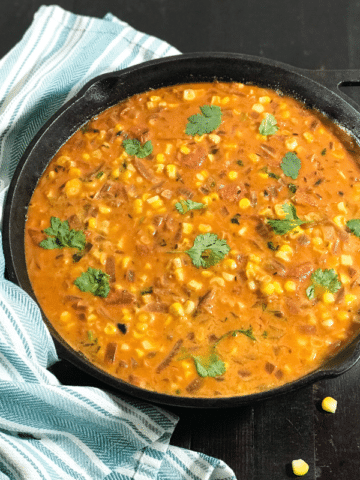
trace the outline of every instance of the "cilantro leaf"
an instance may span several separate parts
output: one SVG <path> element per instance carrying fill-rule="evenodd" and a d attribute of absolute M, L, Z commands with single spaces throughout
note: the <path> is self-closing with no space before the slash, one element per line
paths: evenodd
<path fill-rule="evenodd" d="M 353 234 L 360 238 L 360 219 L 353 219 L 346 222 L 346 224 L 347 226 Z"/>
<path fill-rule="evenodd" d="M 146 157 L 151 154 L 153 150 L 153 146 L 151 141 L 149 140 L 142 145 L 140 141 L 136 139 L 125 139 L 122 144 L 127 154 L 132 156 L 136 156 L 141 159 Z"/>
<path fill-rule="evenodd" d="M 205 234 L 200 234 L 195 238 L 193 246 L 189 250 L 185 251 L 191 258 L 194 265 L 198 268 L 200 267 L 205 268 L 215 265 L 221 261 L 230 250 L 230 248 L 226 241 L 219 239 L 217 235 L 212 233 L 207 233 Z"/>
<path fill-rule="evenodd" d="M 182 214 L 186 214 L 188 211 L 193 210 L 197 210 L 202 209 L 207 207 L 208 206 L 202 203 L 196 202 L 195 202 L 191 200 L 181 200 L 175 204 L 175 208 Z"/>
<path fill-rule="evenodd" d="M 285 219 L 268 219 L 268 223 L 273 229 L 275 233 L 279 235 L 283 235 L 287 233 L 293 229 L 305 223 L 309 223 L 307 221 L 303 221 L 298 218 L 295 207 L 292 204 L 286 203 L 281 206 L 285 214 Z"/>
<path fill-rule="evenodd" d="M 267 114 L 265 118 L 262 121 L 259 127 L 259 133 L 264 136 L 273 135 L 278 131 L 279 127 L 277 126 L 277 122 L 275 117 L 271 114 Z"/>
<path fill-rule="evenodd" d="M 185 132 L 188 135 L 194 136 L 195 134 L 202 135 L 206 133 L 210 133 L 220 126 L 221 122 L 222 113 L 220 107 L 212 105 L 205 105 L 199 108 L 202 113 L 193 115 L 188 117 L 188 121 Z"/>
<path fill-rule="evenodd" d="M 282 162 L 280 166 L 282 169 L 285 175 L 292 178 L 293 180 L 297 179 L 299 171 L 301 167 L 301 161 L 297 156 L 295 152 L 287 152 L 285 156 L 283 157 Z"/>
<path fill-rule="evenodd" d="M 225 374 L 226 369 L 225 364 L 214 351 L 207 356 L 193 356 L 193 358 L 198 375 L 202 377 L 214 377 Z"/>
<path fill-rule="evenodd" d="M 51 217 L 50 222 L 50 227 L 44 230 L 48 237 L 39 243 L 40 246 L 45 249 L 59 249 L 67 247 L 83 250 L 85 247 L 86 238 L 84 232 L 80 230 L 79 231 L 72 229 L 70 231 L 69 225 L 67 221 L 62 222 L 58 217 Z"/>
<path fill-rule="evenodd" d="M 306 293 L 309 299 L 314 299 L 316 295 L 316 289 L 320 287 L 331 293 L 336 293 L 340 289 L 342 285 L 338 278 L 338 276 L 334 269 L 327 269 L 323 270 L 319 268 L 311 275 L 312 284 L 306 289 Z"/>
<path fill-rule="evenodd" d="M 82 273 L 73 283 L 83 292 L 89 292 L 96 296 L 107 297 L 109 293 L 110 289 L 109 282 L 109 275 L 100 270 L 89 267 L 87 271 Z"/>

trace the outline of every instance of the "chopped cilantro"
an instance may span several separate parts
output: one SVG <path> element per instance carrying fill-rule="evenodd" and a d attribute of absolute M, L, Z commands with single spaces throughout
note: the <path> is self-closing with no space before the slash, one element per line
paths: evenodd
<path fill-rule="evenodd" d="M 244 164 L 242 160 L 237 160 L 236 163 L 240 166 L 244 166 Z"/>
<path fill-rule="evenodd" d="M 84 232 L 80 230 L 70 229 L 67 221 L 62 222 L 59 218 L 55 217 L 51 217 L 50 222 L 50 227 L 43 231 L 49 236 L 40 242 L 40 246 L 45 249 L 59 249 L 67 247 L 74 248 L 78 248 L 81 252 L 85 247 L 86 238 Z"/>
<path fill-rule="evenodd" d="M 277 251 L 280 248 L 279 245 L 276 245 L 276 247 L 272 241 L 269 241 L 267 244 L 268 248 L 273 251 Z"/>
<path fill-rule="evenodd" d="M 222 112 L 220 107 L 212 105 L 205 105 L 199 108 L 202 113 L 193 115 L 189 117 L 185 132 L 188 135 L 194 136 L 195 134 L 202 135 L 208 133 L 210 133 L 219 127 L 221 123 Z"/>
<path fill-rule="evenodd" d="M 225 374 L 226 369 L 225 363 L 219 358 L 216 352 L 212 352 L 207 356 L 193 356 L 193 358 L 197 372 L 201 377 L 214 377 Z"/>
<path fill-rule="evenodd" d="M 181 200 L 175 204 L 175 208 L 177 209 L 179 213 L 184 214 L 191 210 L 197 210 L 202 209 L 207 207 L 207 205 L 202 203 L 191 201 L 193 200 Z"/>
<path fill-rule="evenodd" d="M 297 179 L 299 171 L 301 167 L 301 161 L 297 156 L 295 152 L 287 152 L 285 156 L 283 157 L 282 162 L 280 166 L 282 169 L 285 175 L 292 178 L 293 180 Z"/>
<path fill-rule="evenodd" d="M 146 295 L 154 293 L 153 292 L 153 287 L 151 286 L 149 287 L 144 289 L 140 291 L 141 296 L 142 295 Z"/>
<path fill-rule="evenodd" d="M 107 297 L 109 293 L 110 289 L 109 282 L 109 275 L 100 270 L 89 267 L 87 271 L 82 273 L 73 283 L 83 292 L 89 292 L 96 296 Z"/>
<path fill-rule="evenodd" d="M 289 183 L 287 186 L 290 191 L 295 194 L 297 190 L 297 186 L 295 184 Z"/>
<path fill-rule="evenodd" d="M 316 289 L 320 288 L 325 290 L 331 293 L 336 293 L 341 287 L 341 283 L 338 278 L 338 276 L 334 269 L 327 269 L 323 270 L 319 268 L 311 275 L 312 284 L 306 289 L 306 293 L 309 299 L 314 299 L 316 295 Z"/>
<path fill-rule="evenodd" d="M 346 225 L 353 234 L 360 238 L 360 219 L 353 219 L 346 222 Z"/>
<path fill-rule="evenodd" d="M 97 173 L 96 178 L 96 179 L 100 179 L 104 174 L 105 173 L 101 171 Z"/>
<path fill-rule="evenodd" d="M 323 156 L 327 155 L 326 154 L 327 149 L 325 148 L 321 151 L 321 155 Z"/>
<path fill-rule="evenodd" d="M 273 178 L 277 180 L 281 177 L 280 176 L 275 174 L 271 172 L 268 172 L 268 176 L 271 178 Z"/>
<path fill-rule="evenodd" d="M 127 154 L 132 156 L 136 156 L 141 159 L 146 157 L 151 154 L 153 150 L 153 146 L 151 141 L 149 140 L 142 145 L 140 141 L 136 139 L 125 139 L 122 144 Z"/>
<path fill-rule="evenodd" d="M 239 218 L 242 216 L 238 213 L 236 213 L 230 220 L 231 223 L 235 224 L 240 225 Z"/>
<path fill-rule="evenodd" d="M 268 219 L 268 223 L 273 229 L 275 233 L 279 235 L 283 235 L 287 233 L 293 229 L 303 224 L 308 222 L 300 220 L 297 215 L 295 207 L 292 204 L 286 203 L 281 206 L 285 214 L 285 219 Z"/>
<path fill-rule="evenodd" d="M 279 127 L 277 126 L 277 122 L 275 117 L 271 114 L 267 114 L 265 118 L 262 121 L 259 128 L 259 133 L 264 136 L 273 135 L 278 131 Z"/>
<path fill-rule="evenodd" d="M 208 233 L 204 234 L 200 234 L 195 238 L 193 246 L 189 250 L 185 251 L 190 257 L 194 265 L 198 268 L 200 267 L 205 268 L 215 265 L 221 261 L 229 252 L 230 248 L 226 241 L 226 240 L 219 239 L 217 235 L 213 233 Z"/>

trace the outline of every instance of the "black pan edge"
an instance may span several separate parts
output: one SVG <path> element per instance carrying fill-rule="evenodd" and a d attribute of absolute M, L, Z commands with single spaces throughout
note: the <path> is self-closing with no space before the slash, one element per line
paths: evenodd
<path fill-rule="evenodd" d="M 48 163 L 58 150 L 75 131 L 97 114 L 131 95 L 163 86 L 180 83 L 218 80 L 251 83 L 278 90 L 303 102 L 307 107 L 321 112 L 353 137 L 354 146 L 360 142 L 360 118 L 357 110 L 333 91 L 307 76 L 306 71 L 267 59 L 245 55 L 222 53 L 195 53 L 151 61 L 116 72 L 104 74 L 90 81 L 43 126 L 28 147 L 19 163 L 9 188 L 4 212 L 3 231 L 3 241 L 8 277 L 36 299 L 27 275 L 24 250 L 24 229 L 28 204 L 38 179 L 45 169 Z M 108 385 L 125 393 L 142 399 L 162 404 L 185 407 L 216 408 L 241 406 L 295 390 L 316 381 L 342 374 L 356 363 L 360 356 L 360 343 L 358 338 L 354 340 L 318 370 L 296 381 L 271 390 L 241 397 L 203 398 L 177 397 L 144 390 L 110 376 L 90 363 L 64 342 L 47 320 L 42 312 L 44 320 L 49 328 L 61 356 Z"/>

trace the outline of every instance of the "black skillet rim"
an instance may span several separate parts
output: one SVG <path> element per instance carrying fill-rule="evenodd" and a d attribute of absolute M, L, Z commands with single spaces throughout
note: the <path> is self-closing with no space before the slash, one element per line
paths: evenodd
<path fill-rule="evenodd" d="M 82 125 L 99 112 L 118 102 L 111 94 L 116 87 L 118 96 L 120 90 L 126 88 L 128 93 L 121 98 L 126 98 L 136 93 L 169 84 L 215 80 L 238 81 L 270 87 L 292 96 L 303 102 L 310 108 L 316 108 L 351 133 L 356 143 L 360 137 L 360 114 L 348 103 L 335 92 L 311 79 L 311 72 L 300 69 L 278 62 L 262 58 L 245 55 L 224 53 L 203 53 L 199 52 L 154 60 L 119 71 L 103 74 L 91 80 L 69 101 L 54 115 L 49 119 L 36 135 L 21 158 L 10 185 L 4 210 L 3 231 L 4 252 L 9 279 L 24 289 L 36 301 L 24 266 L 23 227 L 25 223 L 27 206 L 36 184 L 32 184 L 30 190 L 28 181 L 38 177 L 61 145 Z M 334 377 L 343 373 L 353 366 L 360 358 L 360 335 L 317 370 L 295 381 L 274 389 L 243 396 L 211 398 L 197 397 L 184 397 L 161 394 L 140 388 L 113 377 L 89 362 L 85 357 L 74 350 L 62 339 L 41 311 L 44 320 L 53 338 L 60 357 L 69 361 L 82 370 L 120 392 L 148 401 L 171 406 L 209 408 L 232 407 L 246 405 L 295 390 L 324 378 Z M 53 144 L 53 136 L 62 123 L 73 116 L 76 123 L 68 126 L 66 137 L 58 139 L 59 146 Z M 35 164 L 37 158 L 42 154 L 46 155 L 50 148 L 54 151 L 52 155 Z M 92 105 L 91 116 L 87 111 L 90 101 Z M 21 196 L 27 197 L 27 202 L 20 201 Z"/>

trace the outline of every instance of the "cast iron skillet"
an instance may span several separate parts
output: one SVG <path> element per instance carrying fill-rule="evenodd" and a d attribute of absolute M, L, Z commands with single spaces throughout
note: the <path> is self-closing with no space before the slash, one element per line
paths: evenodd
<path fill-rule="evenodd" d="M 45 124 L 28 147 L 19 164 L 10 187 L 5 208 L 3 229 L 5 257 L 9 279 L 21 287 L 36 300 L 27 274 L 24 249 L 24 229 L 28 205 L 37 182 L 50 160 L 71 135 L 98 113 L 132 95 L 155 88 L 181 83 L 219 80 L 250 83 L 279 90 L 304 102 L 308 107 L 317 109 L 350 133 L 354 139 L 350 148 L 356 148 L 360 139 L 360 117 L 354 102 L 340 92 L 339 85 L 344 83 L 353 84 L 359 83 L 360 72 L 356 71 L 313 71 L 303 70 L 269 60 L 250 56 L 224 53 L 196 53 L 152 61 L 117 72 L 102 75 L 92 80 Z M 44 319 L 53 337 L 60 357 L 66 359 L 93 376 L 120 391 L 145 400 L 168 405 L 192 407 L 231 407 L 247 404 L 291 391 L 321 379 L 340 375 L 356 363 L 360 357 L 360 335 L 316 371 L 298 380 L 272 390 L 241 397 L 213 398 L 195 398 L 179 397 L 147 391 L 115 378 L 95 367 L 83 356 L 75 351 L 62 339 L 43 314 Z"/>

